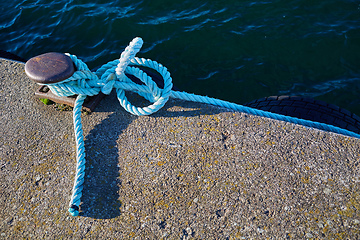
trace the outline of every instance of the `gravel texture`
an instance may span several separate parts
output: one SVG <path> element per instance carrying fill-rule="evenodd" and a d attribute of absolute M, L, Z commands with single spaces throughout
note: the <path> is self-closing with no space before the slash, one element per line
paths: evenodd
<path fill-rule="evenodd" d="M 171 100 L 158 112 L 150 116 L 139 117 L 131 115 L 120 107 L 114 93 L 105 98 L 92 114 L 82 115 L 87 158 L 86 171 L 80 217 L 71 217 L 67 211 L 75 172 L 75 144 L 71 111 L 57 111 L 54 107 L 45 105 L 32 95 L 37 87 L 24 73 L 24 64 L 0 58 L 0 116 L 2 127 L 0 131 L 0 239 L 237 239 L 360 239 L 360 170 L 360 140 L 301 126 L 201 104 Z M 129 98 L 139 106 L 147 103 L 142 98 L 129 93 Z"/>

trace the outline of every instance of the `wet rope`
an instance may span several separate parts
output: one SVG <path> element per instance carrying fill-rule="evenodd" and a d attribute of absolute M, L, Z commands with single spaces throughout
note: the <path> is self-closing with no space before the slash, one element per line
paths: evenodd
<path fill-rule="evenodd" d="M 100 93 L 109 94 L 115 88 L 117 93 L 117 97 L 121 105 L 124 109 L 132 114 L 139 116 L 144 115 L 149 115 L 157 111 L 163 107 L 170 97 L 172 98 L 196 102 L 205 103 L 255 115 L 288 122 L 341 134 L 348 136 L 360 138 L 359 134 L 337 127 L 323 123 L 316 122 L 264 111 L 209 97 L 171 90 L 173 85 L 171 76 L 166 67 L 152 60 L 134 57 L 139 52 L 143 42 L 141 38 L 135 38 L 124 51 L 121 55 L 120 59 L 109 62 L 101 67 L 94 73 L 90 71 L 86 64 L 73 55 L 68 54 L 76 66 L 77 70 L 71 77 L 59 83 L 47 85 L 51 91 L 58 96 L 65 96 L 78 95 L 76 99 L 73 111 L 73 117 L 77 151 L 76 158 L 77 162 L 75 178 L 71 196 L 69 212 L 74 216 L 79 215 L 79 207 L 81 199 L 85 172 L 85 151 L 81 119 L 81 111 L 82 105 L 86 96 L 92 96 Z M 146 107 L 137 107 L 132 105 L 127 99 L 125 95 L 125 91 L 132 91 L 137 93 L 147 99 L 152 104 Z M 150 68 L 158 72 L 164 80 L 164 88 L 160 89 L 150 76 L 149 76 L 137 66 Z M 130 80 L 125 74 L 129 74 L 134 76 L 141 80 L 145 85 L 139 85 Z"/>

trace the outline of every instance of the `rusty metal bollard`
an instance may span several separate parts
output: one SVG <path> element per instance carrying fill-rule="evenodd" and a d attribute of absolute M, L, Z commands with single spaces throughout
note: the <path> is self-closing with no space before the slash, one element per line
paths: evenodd
<path fill-rule="evenodd" d="M 76 70 L 76 68 L 73 62 L 70 57 L 61 53 L 51 52 L 36 56 L 28 60 L 25 65 L 25 72 L 28 76 L 31 79 L 38 84 L 42 84 L 35 93 L 35 97 L 43 99 L 48 99 L 54 102 L 68 105 L 73 107 L 75 102 L 76 96 L 65 97 L 61 97 L 54 94 L 51 91 L 46 85 L 60 82 L 72 76 Z M 83 109 L 87 111 L 93 111 L 98 104 L 105 95 L 102 93 L 97 94 L 99 95 L 93 96 L 88 96 L 85 100 L 83 105 Z"/>

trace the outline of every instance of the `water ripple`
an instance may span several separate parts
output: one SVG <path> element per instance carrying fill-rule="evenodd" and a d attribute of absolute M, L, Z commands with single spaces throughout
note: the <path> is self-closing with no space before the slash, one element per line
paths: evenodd
<path fill-rule="evenodd" d="M 294 95 L 306 97 L 312 97 L 312 98 L 324 95 L 334 91 L 344 89 L 354 83 L 358 83 L 360 82 L 360 78 L 340 78 L 342 79 L 337 79 L 324 82 L 317 84 L 316 84 L 309 86 L 304 85 L 306 84 L 294 83 L 291 88 L 285 91 L 280 91 L 278 92 L 282 95 Z"/>
<path fill-rule="evenodd" d="M 183 10 L 179 12 L 176 11 L 178 10 L 174 10 L 168 13 L 164 16 L 161 16 L 150 19 L 146 21 L 142 21 L 137 24 L 152 25 L 156 25 L 173 21 L 188 20 L 193 20 L 202 16 L 206 15 L 210 13 L 210 10 L 199 10 L 204 6 L 200 6 L 200 7 L 193 9 L 188 10 Z"/>
<path fill-rule="evenodd" d="M 183 0 L 175 0 L 166 2 L 159 0 L 146 1 L 142 0 L 98 0 L 86 1 L 64 0 L 14 0 L 0 2 L 0 45 L 2 49 L 26 58 L 50 51 L 69 52 L 76 55 L 87 62 L 91 68 L 119 57 L 121 52 L 132 38 L 139 36 L 143 37 L 145 44 L 140 54 L 160 62 L 169 67 L 175 82 L 188 91 L 206 95 L 213 92 L 215 97 L 242 103 L 258 98 L 280 93 L 309 95 L 313 97 L 331 96 L 326 100 L 335 101 L 339 90 L 359 88 L 359 66 L 360 18 L 358 1 L 348 0 L 319 1 L 299 0 L 280 1 L 260 0 L 227 1 Z M 221 87 L 215 89 L 210 83 L 223 80 Z M 360 102 L 356 107 L 360 114 Z M 346 99 L 349 103 L 355 99 Z"/>
<path fill-rule="evenodd" d="M 18 20 L 21 15 L 22 11 L 21 10 L 14 16 L 6 16 L 5 14 L 6 19 L 8 17 L 12 19 L 9 21 L 3 22 L 5 23 L 0 23 L 0 29 L 7 28 L 8 28 L 14 25 L 14 23 Z"/>

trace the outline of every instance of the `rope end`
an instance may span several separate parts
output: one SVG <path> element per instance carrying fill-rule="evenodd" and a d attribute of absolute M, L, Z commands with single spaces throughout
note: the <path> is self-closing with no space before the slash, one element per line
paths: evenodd
<path fill-rule="evenodd" d="M 69 211 L 72 216 L 78 216 L 79 214 L 79 207 L 75 205 L 71 205 L 68 211 Z"/>
<path fill-rule="evenodd" d="M 140 49 L 143 44 L 143 41 L 141 37 L 135 37 L 132 41 L 131 43 L 135 45 L 135 44 L 140 45 Z"/>

